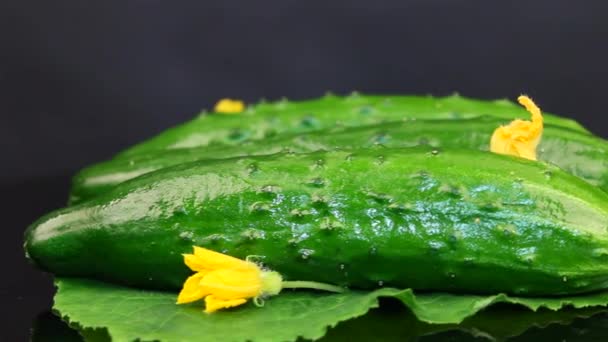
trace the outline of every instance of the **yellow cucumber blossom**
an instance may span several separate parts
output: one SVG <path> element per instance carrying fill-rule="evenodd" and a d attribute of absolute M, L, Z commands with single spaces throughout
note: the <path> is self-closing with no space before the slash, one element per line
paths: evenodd
<path fill-rule="evenodd" d="M 497 128 L 494 132 L 491 138 L 490 150 L 495 153 L 511 155 L 533 160 L 537 160 L 536 150 L 541 138 L 543 130 L 543 118 L 540 110 L 529 97 L 523 95 L 518 97 L 518 102 L 523 106 L 532 114 L 532 120 L 529 121 L 517 119 L 513 121 L 508 125 Z"/>
<path fill-rule="evenodd" d="M 336 286 L 313 282 L 301 281 L 284 281 L 279 273 L 263 269 L 255 263 L 248 260 L 243 260 L 203 248 L 194 246 L 194 254 L 184 254 L 184 262 L 195 274 L 187 278 L 177 299 L 177 304 L 189 303 L 204 298 L 205 302 L 205 312 L 210 313 L 220 309 L 234 307 L 244 304 L 248 299 L 253 298 L 256 305 L 261 306 L 261 298 L 279 294 L 283 288 L 309 288 L 343 293 L 344 289 Z"/>
<path fill-rule="evenodd" d="M 245 108 L 244 102 L 240 100 L 235 100 L 227 98 L 219 100 L 216 104 L 214 108 L 214 112 L 218 113 L 227 114 L 235 114 L 243 112 Z"/>

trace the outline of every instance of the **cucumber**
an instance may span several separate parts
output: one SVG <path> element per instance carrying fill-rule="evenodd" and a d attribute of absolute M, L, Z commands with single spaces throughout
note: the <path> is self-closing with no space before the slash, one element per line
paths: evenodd
<path fill-rule="evenodd" d="M 146 153 L 110 160 L 84 169 L 73 178 L 70 196 L 70 204 L 78 203 L 104 192 L 121 182 L 149 172 L 181 163 L 199 160 L 222 158 L 247 155 L 259 155 L 276 153 L 286 149 L 297 153 L 346 148 L 368 147 L 378 143 L 388 147 L 409 147 L 421 144 L 425 144 L 437 147 L 458 147 L 488 150 L 492 132 L 506 121 L 491 117 L 480 118 L 457 120 L 422 120 L 386 123 L 360 127 L 325 130 L 296 135 L 281 135 L 267 139 L 249 142 L 239 145 L 219 145 L 186 149 L 177 149 Z M 608 143 L 601 138 L 552 125 L 546 125 L 539 151 L 539 159 L 553 163 L 603 189 L 608 191 Z"/>
<path fill-rule="evenodd" d="M 190 121 L 165 131 L 154 137 L 125 150 L 118 156 L 126 156 L 144 152 L 167 149 L 196 147 L 217 144 L 238 144 L 248 140 L 257 140 L 277 134 L 306 132 L 334 127 L 338 125 L 355 126 L 407 119 L 459 119 L 489 115 L 509 120 L 517 118 L 528 119 L 530 114 L 518 105 L 506 100 L 488 101 L 469 99 L 456 95 L 440 98 L 417 96 L 378 96 L 354 94 L 344 97 L 330 95 L 317 99 L 297 102 L 281 101 L 273 103 L 263 103 L 251 106 L 244 113 L 233 115 L 201 115 Z M 577 130 L 584 133 L 589 132 L 575 121 L 544 113 L 545 123 Z"/>
<path fill-rule="evenodd" d="M 560 295 L 581 293 L 608 288 L 608 194 L 550 164 L 474 150 L 440 150 L 424 147 L 398 149 L 378 148 L 234 158 L 184 164 L 150 173 L 119 185 L 112 190 L 82 204 L 57 211 L 43 217 L 27 230 L 25 246 L 28 255 L 39 267 L 61 276 L 89 277 L 144 288 L 179 289 L 190 272 L 183 262 L 181 254 L 190 252 L 194 244 L 241 258 L 256 254 L 269 267 L 289 279 L 320 281 L 364 289 L 382 286 L 468 293 L 510 293 L 520 295 Z"/>

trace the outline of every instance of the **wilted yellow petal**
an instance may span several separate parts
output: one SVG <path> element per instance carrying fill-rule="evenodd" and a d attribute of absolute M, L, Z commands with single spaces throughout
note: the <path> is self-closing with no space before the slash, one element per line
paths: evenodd
<path fill-rule="evenodd" d="M 235 100 L 227 98 L 224 98 L 217 102 L 214 108 L 214 112 L 225 114 L 234 114 L 243 112 L 245 108 L 244 102 L 239 100 Z"/>
<path fill-rule="evenodd" d="M 184 283 L 183 287 L 178 296 L 177 304 L 182 304 L 192 302 L 200 299 L 204 297 L 207 293 L 204 292 L 200 285 L 199 285 L 205 274 L 201 273 L 197 273 L 189 277 Z"/>
<path fill-rule="evenodd" d="M 527 121 L 518 119 L 513 121 L 508 125 L 497 128 L 491 137 L 490 150 L 495 153 L 512 155 L 532 160 L 536 160 L 536 150 L 541 138 L 543 130 L 543 119 L 540 110 L 528 96 L 520 96 L 518 99 L 519 103 L 525 107 L 532 115 L 532 121 Z"/>
<path fill-rule="evenodd" d="M 202 290 L 206 293 L 212 294 L 217 298 L 225 299 L 250 298 L 255 297 L 261 294 L 262 284 L 261 273 L 259 269 L 244 270 L 226 269 L 221 269 L 210 272 L 203 277 L 199 284 Z"/>
<path fill-rule="evenodd" d="M 234 307 L 246 303 L 246 299 L 241 298 L 237 299 L 233 299 L 227 300 L 217 298 L 213 295 L 208 295 L 210 296 L 205 297 L 205 312 L 210 313 L 214 312 L 220 309 Z"/>

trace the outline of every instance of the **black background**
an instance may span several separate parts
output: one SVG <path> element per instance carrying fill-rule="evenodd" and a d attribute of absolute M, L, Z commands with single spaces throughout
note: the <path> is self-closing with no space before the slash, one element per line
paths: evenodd
<path fill-rule="evenodd" d="M 458 1 L 454 0 L 348 1 L 234 1 L 230 0 L 200 1 L 41 1 L 0 1 L 0 190 L 2 223 L 0 229 L 0 311 L 4 313 L 0 341 L 25 341 L 33 316 L 51 306 L 52 287 L 50 277 L 33 269 L 24 261 L 21 243 L 24 228 L 41 214 L 65 204 L 71 174 L 86 164 L 108 158 L 117 151 L 195 115 L 201 108 L 210 108 L 219 97 L 236 97 L 252 102 L 260 98 L 275 99 L 285 96 L 293 100 L 318 96 L 329 90 L 338 93 L 358 91 L 445 95 L 456 91 L 464 95 L 482 98 L 514 98 L 521 93 L 529 93 L 544 110 L 575 118 L 595 133 L 608 137 L 607 101 L 608 87 L 608 1 L 565 1 Z"/>

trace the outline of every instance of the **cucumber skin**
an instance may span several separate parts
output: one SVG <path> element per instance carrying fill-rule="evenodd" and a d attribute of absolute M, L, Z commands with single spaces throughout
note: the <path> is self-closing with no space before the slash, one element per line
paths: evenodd
<path fill-rule="evenodd" d="M 257 140 L 278 134 L 289 133 L 299 133 L 331 128 L 342 125 L 352 127 L 406 119 L 460 119 L 489 115 L 510 121 L 517 118 L 530 119 L 530 114 L 520 106 L 507 100 L 488 101 L 471 99 L 455 95 L 437 98 L 429 96 L 407 96 L 363 95 L 355 93 L 347 97 L 329 95 L 316 99 L 292 102 L 284 100 L 272 103 L 262 103 L 248 107 L 245 112 L 234 115 L 215 114 L 211 115 L 202 114 L 190 121 L 164 131 L 158 135 L 121 152 L 118 157 L 166 149 L 197 147 L 218 144 L 238 144 L 248 140 Z M 543 113 L 545 123 L 572 129 L 589 134 L 587 130 L 574 120 Z"/>
<path fill-rule="evenodd" d="M 502 119 L 487 117 L 458 120 L 419 120 L 404 122 L 393 122 L 367 126 L 318 131 L 295 135 L 281 135 L 271 138 L 247 142 L 240 145 L 217 145 L 204 147 L 176 149 L 145 153 L 114 159 L 85 168 L 73 177 L 69 203 L 73 205 L 93 197 L 110 189 L 121 182 L 149 172 L 186 162 L 209 159 L 215 159 L 249 155 L 260 155 L 276 153 L 286 149 L 298 153 L 345 148 L 369 147 L 375 144 L 381 144 L 387 147 L 410 147 L 423 144 L 439 147 L 454 147 L 487 150 L 492 132 L 506 121 Z M 539 149 L 539 159 L 556 164 L 566 171 L 608 191 L 608 142 L 598 137 L 551 125 L 546 125 Z"/>
<path fill-rule="evenodd" d="M 111 191 L 80 205 L 53 212 L 33 224 L 26 233 L 26 254 L 42 268 L 61 276 L 89 277 L 143 288 L 178 289 L 190 272 L 183 264 L 181 254 L 190 252 L 194 244 L 242 258 L 258 254 L 267 266 L 291 280 L 313 280 L 359 288 L 373 288 L 381 285 L 424 290 L 475 293 L 505 292 L 520 295 L 563 295 L 608 288 L 608 194 L 550 165 L 491 153 L 468 150 L 445 150 L 437 153 L 426 148 L 392 149 L 379 147 L 370 149 L 247 157 L 186 164 L 154 172 L 121 184 Z"/>

